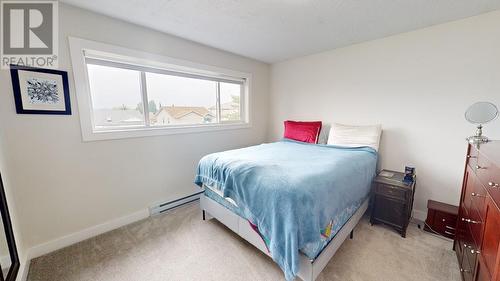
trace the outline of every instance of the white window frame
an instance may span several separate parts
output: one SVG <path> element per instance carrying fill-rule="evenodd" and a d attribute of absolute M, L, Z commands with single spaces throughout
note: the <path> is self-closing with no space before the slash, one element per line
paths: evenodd
<path fill-rule="evenodd" d="M 153 136 L 214 131 L 247 128 L 251 128 L 250 111 L 250 93 L 252 82 L 252 75 L 248 73 L 211 66 L 154 54 L 98 42 L 73 37 L 69 37 L 69 43 L 80 119 L 83 141 L 90 141 L 116 139 Z M 130 127 L 121 128 L 95 129 L 93 118 L 93 112 L 86 60 L 90 58 L 114 63 L 131 65 L 136 68 L 155 69 L 167 72 L 172 71 L 189 75 L 208 77 L 220 80 L 237 81 L 242 81 L 242 92 L 240 98 L 240 109 L 241 121 L 222 122 L 214 124 L 203 124 L 138 127 L 134 128 Z"/>

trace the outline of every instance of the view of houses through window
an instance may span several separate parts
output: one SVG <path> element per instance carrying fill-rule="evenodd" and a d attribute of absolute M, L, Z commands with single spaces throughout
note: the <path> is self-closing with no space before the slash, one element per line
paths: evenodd
<path fill-rule="evenodd" d="M 94 129 L 108 129 L 124 127 L 146 127 L 173 126 L 211 124 L 237 122 L 242 121 L 241 114 L 241 96 L 243 84 L 237 82 L 227 81 L 219 81 L 215 79 L 203 79 L 203 77 L 193 77 L 152 72 L 88 63 L 87 67 L 93 112 Z M 146 107 L 143 101 L 147 101 Z"/>

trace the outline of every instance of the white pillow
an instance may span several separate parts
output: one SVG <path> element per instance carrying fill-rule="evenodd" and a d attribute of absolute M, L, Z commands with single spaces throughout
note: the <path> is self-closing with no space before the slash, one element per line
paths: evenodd
<path fill-rule="evenodd" d="M 346 146 L 350 147 L 369 146 L 378 151 L 381 133 L 381 125 L 361 126 L 345 125 L 341 124 L 333 123 L 330 129 L 327 144 L 332 145 Z"/>

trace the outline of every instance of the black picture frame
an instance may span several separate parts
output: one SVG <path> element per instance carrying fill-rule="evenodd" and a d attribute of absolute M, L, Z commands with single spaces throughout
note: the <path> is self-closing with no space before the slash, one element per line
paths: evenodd
<path fill-rule="evenodd" d="M 7 274 L 7 276 L 3 276 L 1 269 L 0 274 L 1 280 L 10 281 L 15 281 L 20 267 L 20 263 L 13 231 L 11 220 L 6 197 L 2 177 L 0 173 L 0 211 L 4 227 L 6 241 L 7 241 L 10 256 L 11 260 L 11 265 Z"/>
<path fill-rule="evenodd" d="M 60 115 L 71 115 L 71 107 L 69 89 L 68 79 L 68 75 L 66 71 L 63 71 L 51 69 L 36 68 L 34 67 L 15 65 L 10 65 L 10 70 L 12 83 L 15 102 L 16 110 L 17 114 L 37 114 Z M 19 76 L 19 70 L 57 75 L 61 76 L 62 80 L 64 95 L 65 110 L 44 110 L 24 109 L 22 99 L 22 94 Z"/>

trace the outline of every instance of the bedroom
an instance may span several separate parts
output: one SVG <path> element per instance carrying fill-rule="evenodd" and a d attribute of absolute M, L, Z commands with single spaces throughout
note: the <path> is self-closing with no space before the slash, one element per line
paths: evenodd
<path fill-rule="evenodd" d="M 492 141 L 468 151 L 467 137 L 476 134 L 476 126 L 465 118 L 466 111 L 483 119 L 483 134 L 492 140 L 500 139 L 500 121 L 492 119 L 498 114 L 486 103 L 467 111 L 477 101 L 500 105 L 500 3 L 496 1 L 416 1 L 411 3 L 384 1 L 160 1 L 96 1 L 65 0 L 56 2 L 36 1 L 49 6 L 48 10 L 19 1 L 2 1 L 2 21 L 2 68 L 0 72 L 0 172 L 6 195 L 0 209 L 6 231 L 0 249 L 11 248 L 0 257 L 4 279 L 13 280 L 286 280 L 282 269 L 265 249 L 281 236 L 266 237 L 269 230 L 254 217 L 256 230 L 247 223 L 250 218 L 214 204 L 207 206 L 200 187 L 194 183 L 199 165 L 205 163 L 210 171 L 216 164 L 200 161 L 208 155 L 232 158 L 235 149 L 257 149 L 241 159 L 280 161 L 280 165 L 301 164 L 278 172 L 270 168 L 261 183 L 304 176 L 307 187 L 314 172 L 328 173 L 328 165 L 346 166 L 344 175 L 352 175 L 357 161 L 330 162 L 351 151 L 329 148 L 355 136 L 338 132 L 368 128 L 374 144 L 361 143 L 353 152 L 376 158 L 367 174 L 365 198 L 376 197 L 375 171 L 387 170 L 405 172 L 405 167 L 415 168 L 416 179 L 405 205 L 412 210 L 402 224 L 407 228 L 405 239 L 400 228 L 370 221 L 376 210 L 397 219 L 403 216 L 387 205 L 370 203 L 364 216 L 364 201 L 334 228 L 331 214 L 322 219 L 315 238 L 325 237 L 323 248 L 304 260 L 304 250 L 293 251 L 288 262 L 298 266 L 288 276 L 303 280 L 499 280 L 498 229 L 498 221 L 479 223 L 461 209 L 473 208 L 481 219 L 498 204 L 495 173 L 483 168 L 481 153 L 497 142 Z M 39 80 L 51 80 L 61 91 L 55 106 L 26 102 L 27 90 L 22 87 L 30 75 Z M 286 121 L 322 121 L 316 145 L 284 141 Z M 478 237 L 447 237 L 424 230 L 425 222 L 432 224 L 435 211 L 449 213 L 458 221 L 453 230 L 464 229 Z M 6 42 L 17 48 L 36 36 L 51 52 L 9 53 Z M 478 175 L 475 186 L 484 187 L 483 208 L 471 207 L 468 187 L 471 173 Z M 292 135 L 310 136 L 314 123 L 292 126 Z M 254 201 L 235 196 L 242 184 L 233 184 L 232 191 L 238 207 Z M 51 42 L 36 28 L 51 22 Z M 35 69 L 21 67 L 31 55 L 37 57 Z M 248 179 L 230 172 L 228 177 L 235 183 Z M 279 151 L 259 144 L 288 146 Z M 315 183 L 336 179 L 317 175 Z M 289 210 L 304 210 L 302 204 L 292 204 Z M 349 203 L 338 196 L 330 196 L 340 203 Z M 18 19 L 30 20 L 28 28 Z M 493 164 L 499 158 L 485 156 Z M 309 268 L 308 277 L 298 272 Z M 165 88 L 180 94 L 167 95 Z M 334 124 L 352 125 L 348 129 Z M 287 162 L 287 157 L 301 160 Z"/>

